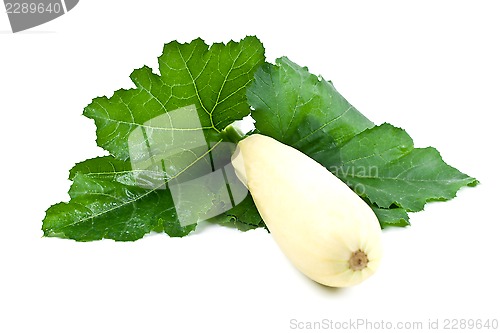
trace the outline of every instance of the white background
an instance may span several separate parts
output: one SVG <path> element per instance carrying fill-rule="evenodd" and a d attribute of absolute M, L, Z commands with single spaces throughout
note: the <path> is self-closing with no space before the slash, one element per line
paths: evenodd
<path fill-rule="evenodd" d="M 500 219 L 498 213 L 498 114 L 500 110 L 500 9 L 497 1 L 156 1 L 109 1 L 85 0 L 61 18 L 22 33 L 11 34 L 6 14 L 0 12 L 0 160 L 1 194 L 0 237 L 0 332 L 294 332 L 289 321 L 344 321 L 364 319 L 376 322 L 422 321 L 427 328 L 428 320 L 500 318 L 499 251 Z M 93 97 L 112 94 L 116 89 L 133 87 L 128 76 L 134 68 L 155 65 L 165 43 L 175 39 L 186 42 L 200 36 L 208 43 L 241 39 L 248 34 L 257 35 L 265 45 L 268 62 L 283 55 L 330 80 L 351 103 L 376 123 L 388 122 L 406 129 L 419 147 L 436 146 L 447 162 L 483 182 L 476 188 L 463 189 L 451 202 L 430 204 L 425 211 L 411 215 L 411 228 L 384 231 L 385 258 L 377 274 L 359 286 L 337 291 L 317 285 L 298 273 L 281 253 L 269 234 L 262 230 L 244 233 L 216 226 L 205 227 L 189 236 L 178 240 L 157 234 L 133 243 L 106 241 L 85 243 L 42 237 L 41 222 L 49 205 L 68 199 L 68 170 L 78 161 L 104 154 L 96 145 L 94 123 L 80 114 Z"/>

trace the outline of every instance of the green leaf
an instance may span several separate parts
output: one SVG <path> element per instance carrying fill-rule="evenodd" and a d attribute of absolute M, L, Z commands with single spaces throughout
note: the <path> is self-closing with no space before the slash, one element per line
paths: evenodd
<path fill-rule="evenodd" d="M 124 161 L 118 160 L 110 156 L 105 156 L 103 157 L 98 157 L 86 160 L 75 165 L 70 171 L 69 179 L 73 181 L 77 174 L 83 174 L 93 178 L 111 181 L 116 181 L 126 185 L 136 185 L 135 180 L 131 171 L 131 166 L 129 161 Z"/>
<path fill-rule="evenodd" d="M 408 214 L 405 209 L 401 208 L 393 208 L 387 209 L 376 207 L 372 205 L 371 206 L 378 219 L 380 224 L 383 229 L 391 226 L 398 227 L 404 227 L 410 225 L 409 218 Z"/>
<path fill-rule="evenodd" d="M 130 76 L 136 88 L 116 91 L 111 98 L 97 97 L 84 109 L 84 115 L 94 120 L 97 128 L 97 143 L 113 155 L 93 159 L 77 164 L 70 172 L 70 179 L 74 181 L 69 192 L 72 201 L 55 205 L 48 210 L 43 225 L 44 235 L 71 238 L 82 241 L 110 238 L 117 240 L 135 240 L 152 231 L 163 231 L 172 236 L 184 236 L 194 229 L 197 223 L 186 223 L 186 219 L 196 221 L 220 209 L 229 209 L 236 198 L 224 195 L 230 186 L 235 192 L 234 178 L 223 166 L 229 162 L 231 150 L 224 142 L 227 138 L 221 133 L 227 125 L 249 114 L 250 110 L 246 98 L 246 88 L 253 79 L 254 72 L 264 61 L 264 49 L 257 37 L 247 37 L 239 42 L 219 43 L 208 46 L 200 38 L 184 45 L 175 41 L 165 45 L 162 55 L 158 58 L 159 74 L 146 67 L 135 70 Z M 214 172 L 219 169 L 217 181 L 205 176 Z M 188 194 L 201 200 L 183 200 Z M 208 180 L 204 183 L 191 181 L 204 178 Z"/>
<path fill-rule="evenodd" d="M 275 138 L 281 142 L 296 148 L 309 155 L 323 149 L 329 149 L 333 146 L 341 145 L 357 134 L 368 128 L 374 126 L 372 122 L 355 109 L 334 87 L 331 82 L 309 73 L 307 68 L 298 66 L 287 58 L 284 57 L 276 60 L 276 65 L 266 63 L 255 73 L 255 80 L 247 90 L 248 101 L 254 109 L 251 114 L 255 121 L 255 126 L 260 133 Z"/>
<path fill-rule="evenodd" d="M 133 180 L 129 163 L 117 160 L 107 156 L 93 159 L 80 163 L 73 168 L 70 173 L 73 183 L 69 192 L 71 199 L 69 203 L 60 203 L 48 208 L 42 227 L 45 236 L 53 236 L 69 238 L 81 241 L 88 241 L 106 238 L 122 241 L 132 241 L 141 238 L 146 234 L 152 231 L 164 231 L 171 236 L 176 237 L 184 236 L 195 229 L 196 225 L 181 226 L 178 220 L 170 192 L 166 190 L 145 189 L 128 183 Z"/>
<path fill-rule="evenodd" d="M 137 127 L 146 131 L 151 128 L 144 124 L 165 113 L 191 105 L 195 106 L 201 124 L 201 128 L 184 128 L 203 130 L 207 138 L 217 141 L 217 134 L 232 122 L 249 114 L 249 109 L 245 94 L 246 88 L 253 79 L 254 71 L 264 62 L 264 49 L 257 37 L 247 37 L 239 42 L 230 42 L 226 44 L 213 44 L 210 48 L 200 38 L 184 45 L 175 41 L 165 45 L 162 55 L 158 58 L 160 75 L 154 74 L 151 68 L 145 67 L 135 70 L 130 76 L 136 88 L 116 91 L 111 98 L 103 97 L 96 98 L 84 109 L 84 115 L 94 120 L 97 128 L 97 143 L 118 159 L 125 160 L 129 158 L 128 140 L 130 135 Z"/>
<path fill-rule="evenodd" d="M 266 227 L 265 224 L 256 207 L 251 196 L 249 194 L 243 201 L 231 209 L 217 216 L 210 219 L 209 222 L 216 223 L 221 225 L 234 227 L 242 231 L 252 230 L 261 227 Z"/>
<path fill-rule="evenodd" d="M 266 64 L 256 72 L 256 78 L 249 88 L 247 94 L 249 103 L 254 107 L 251 115 L 256 120 L 255 127 L 259 133 L 270 136 L 303 152 L 319 162 L 342 180 L 369 203 L 378 217 L 382 227 L 393 226 L 404 226 L 409 224 L 408 211 L 421 211 L 427 201 L 452 199 L 460 187 L 477 185 L 477 181 L 445 163 L 435 148 L 418 149 L 413 147 L 413 141 L 403 130 L 386 124 L 377 127 L 343 98 L 329 81 L 309 73 L 307 67 L 301 67 L 286 58 L 276 60 L 276 65 Z"/>
<path fill-rule="evenodd" d="M 400 207 L 413 212 L 422 210 L 426 202 L 439 200 L 444 201 L 455 197 L 458 190 L 464 186 L 474 186 L 478 183 L 476 179 L 462 173 L 444 162 L 436 149 L 431 147 L 425 148 L 414 148 L 412 139 L 405 131 L 386 123 L 366 130 L 339 147 L 328 152 L 318 153 L 313 157 L 321 163 L 351 187 L 360 195 L 367 198 L 370 202 L 381 208 Z"/>

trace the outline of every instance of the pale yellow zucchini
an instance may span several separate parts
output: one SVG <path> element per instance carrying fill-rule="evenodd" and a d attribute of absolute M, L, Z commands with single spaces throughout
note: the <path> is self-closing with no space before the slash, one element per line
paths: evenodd
<path fill-rule="evenodd" d="M 369 206 L 345 184 L 321 165 L 306 155 L 295 149 L 269 137 L 257 134 L 253 134 L 239 142 L 232 161 L 239 179 L 247 186 L 263 219 L 275 240 L 285 254 L 300 271 L 313 280 L 321 284 L 334 287 L 344 287 L 358 284 L 373 274 L 379 265 L 381 254 L 381 228 L 375 215 Z"/>

